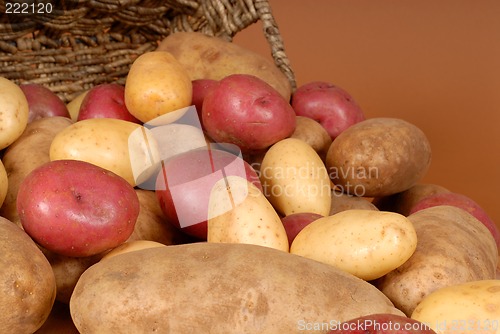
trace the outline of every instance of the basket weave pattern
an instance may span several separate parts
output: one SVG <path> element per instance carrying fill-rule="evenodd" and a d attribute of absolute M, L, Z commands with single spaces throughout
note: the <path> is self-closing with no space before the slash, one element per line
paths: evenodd
<path fill-rule="evenodd" d="M 67 103 L 83 91 L 101 83 L 116 82 L 123 84 L 131 64 L 138 55 L 156 49 L 158 42 L 173 32 L 182 31 L 196 31 L 230 40 L 239 32 L 257 21 L 262 21 L 264 34 L 270 46 L 272 56 L 276 64 L 295 87 L 295 78 L 284 50 L 282 39 L 267 0 L 69 0 L 55 2 L 52 13 L 17 16 L 13 15 L 0 17 L 0 75 L 20 84 L 25 82 L 43 84 L 56 93 Z M 0 2 L 0 12 L 5 12 L 4 2 Z"/>

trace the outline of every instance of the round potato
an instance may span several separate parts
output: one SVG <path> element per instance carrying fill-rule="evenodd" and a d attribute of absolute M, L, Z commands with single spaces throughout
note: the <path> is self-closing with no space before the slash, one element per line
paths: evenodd
<path fill-rule="evenodd" d="M 498 334 L 500 327 L 500 280 L 480 280 L 454 285 L 439 289 L 428 295 L 419 304 L 413 312 L 411 318 L 427 324 L 438 333 L 443 334 L 460 334 L 481 333 Z"/>
<path fill-rule="evenodd" d="M 416 249 L 417 243 L 417 236 L 412 224 L 407 218 L 397 213 L 368 210 L 361 210 L 351 209 L 329 216 L 318 219 L 308 225 L 298 233 L 291 245 L 290 253 L 306 257 L 341 269 L 365 280 L 372 280 L 380 277 L 395 269 L 407 261 Z"/>
<path fill-rule="evenodd" d="M 16 140 L 24 131 L 28 123 L 29 107 L 27 99 L 20 87 L 13 82 L 3 77 L 0 77 L 0 103 L 1 109 L 0 116 L 0 150 L 6 148 Z"/>
<path fill-rule="evenodd" d="M 368 198 L 360 197 L 346 194 L 340 191 L 332 190 L 332 199 L 331 204 L 330 211 L 329 215 L 333 215 L 340 212 L 352 209 L 360 209 L 380 211 Z M 381 211 L 392 211 L 390 210 L 380 210 Z"/>
<path fill-rule="evenodd" d="M 152 248 L 126 253 L 101 261 L 87 270 L 79 280 L 70 301 L 70 311 L 75 324 L 81 333 L 144 333 L 148 332 L 190 334 L 195 332 L 212 333 L 296 333 L 300 325 L 325 322 L 333 320 L 344 321 L 367 314 L 378 313 L 403 314 L 388 301 L 384 295 L 370 284 L 334 267 L 268 247 L 247 244 L 199 243 Z M 307 333 L 326 333 L 325 329 Z"/>
<path fill-rule="evenodd" d="M 49 263 L 41 251 L 29 236 L 15 224 L 0 216 L 0 248 L 2 252 L 0 259 L 0 328 L 3 333 L 34 333 L 45 321 L 48 317 L 55 300 L 56 290 L 55 278 Z"/>
<path fill-rule="evenodd" d="M 166 245 L 158 242 L 146 240 L 136 240 L 134 241 L 129 241 L 122 244 L 113 249 L 104 255 L 101 260 L 105 260 L 118 255 L 130 252 L 149 248 L 162 247 L 166 247 Z"/>
<path fill-rule="evenodd" d="M 190 106 L 192 97 L 192 81 L 185 69 L 177 60 L 173 55 L 165 51 L 151 51 L 143 54 L 136 59 L 131 66 L 125 84 L 125 104 L 131 114 L 144 123 L 148 122 L 160 116 L 168 114 Z"/>
<path fill-rule="evenodd" d="M 313 119 L 308 117 L 302 116 L 296 116 L 296 126 L 294 131 L 290 137 L 295 138 L 302 140 L 310 145 L 318 154 L 324 161 L 329 148 L 331 146 L 332 140 L 330 136 L 324 127 L 320 123 Z"/>
<path fill-rule="evenodd" d="M 79 121 L 66 128 L 55 136 L 50 146 L 50 160 L 78 160 L 88 162 L 108 170 L 122 177 L 133 186 L 137 185 L 148 179 L 156 169 L 160 159 L 160 153 L 157 143 L 150 130 L 136 123 L 117 119 L 105 118 L 96 118 Z"/>
<path fill-rule="evenodd" d="M 421 129 L 406 121 L 395 118 L 371 118 L 358 123 L 345 130 L 334 140 L 327 153 L 326 164 L 332 181 L 344 192 L 358 196 L 373 197 L 386 196 L 407 190 L 418 182 L 428 170 L 431 159 L 431 151 L 429 141 Z"/>

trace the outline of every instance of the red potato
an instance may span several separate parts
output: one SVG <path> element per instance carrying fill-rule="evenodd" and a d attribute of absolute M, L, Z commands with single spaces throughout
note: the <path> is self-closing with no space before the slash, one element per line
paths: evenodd
<path fill-rule="evenodd" d="M 290 245 L 295 238 L 298 233 L 306 226 L 318 219 L 323 217 L 322 215 L 314 213 L 309 213 L 301 212 L 292 214 L 291 214 L 281 218 L 281 220 L 285 228 L 286 234 L 287 232 L 288 240 Z"/>
<path fill-rule="evenodd" d="M 333 141 L 339 134 L 352 125 L 364 120 L 365 116 L 362 110 L 349 93 L 342 88 L 327 82 L 315 81 L 299 86 L 292 96 L 291 104 L 295 112 L 298 116 L 303 116 L 308 117 L 317 121 L 326 129 Z"/>
<path fill-rule="evenodd" d="M 212 89 L 218 84 L 218 80 L 208 79 L 197 79 L 192 81 L 192 102 L 191 104 L 195 106 L 200 120 L 201 122 L 202 116 L 202 110 L 203 102 L 205 97 L 210 91 Z"/>
<path fill-rule="evenodd" d="M 413 319 L 404 316 L 391 314 L 374 314 L 360 317 L 341 323 L 332 324 L 335 328 L 330 331 L 329 334 L 436 334 L 434 330 L 433 330 L 425 324 Z"/>
<path fill-rule="evenodd" d="M 439 193 L 425 197 L 415 204 L 410 211 L 410 215 L 418 211 L 431 207 L 441 205 L 448 205 L 457 207 L 463 209 L 468 212 L 485 225 L 492 234 L 499 249 L 500 249 L 500 232 L 497 226 L 480 205 L 470 198 L 462 194 L 451 192 L 442 192 L 444 193 Z"/>
<path fill-rule="evenodd" d="M 289 137 L 294 131 L 296 124 L 296 116 L 289 102 L 273 88 L 268 84 L 255 76 L 243 74 L 233 74 L 222 79 L 205 97 L 202 108 L 202 122 L 208 135 L 217 142 L 236 144 L 244 154 L 249 153 L 259 152 L 264 150 L 280 140 Z"/>
<path fill-rule="evenodd" d="M 38 243 L 43 247 L 57 254 L 74 257 L 85 257 L 94 255 L 122 244 L 132 234 L 139 212 L 139 201 L 134 189 L 127 181 L 115 174 L 102 168 L 86 162 L 74 160 L 58 160 L 43 164 L 27 175 L 20 185 L 17 198 L 17 207 L 21 224 L 26 232 Z"/>
<path fill-rule="evenodd" d="M 31 122 L 37 119 L 55 116 L 60 116 L 70 118 L 70 115 L 65 103 L 54 93 L 48 88 L 39 84 L 21 84 L 20 87 L 27 99 L 29 107 L 28 122 Z"/>
<path fill-rule="evenodd" d="M 125 87 L 122 85 L 114 83 L 110 83 L 106 84 L 102 84 L 92 87 L 84 97 L 80 106 L 77 121 L 94 118 L 114 118 L 141 124 L 143 123 L 132 115 L 127 108 L 124 101 Z"/>
<path fill-rule="evenodd" d="M 202 240 L 207 240 L 207 229 L 208 205 L 211 191 L 216 182 L 225 176 L 233 175 L 242 177 L 253 183 L 262 191 L 262 187 L 258 175 L 248 163 L 236 155 L 221 150 L 204 148 L 186 152 L 175 156 L 165 161 L 156 181 L 156 193 L 162 210 L 168 220 L 187 234 Z"/>

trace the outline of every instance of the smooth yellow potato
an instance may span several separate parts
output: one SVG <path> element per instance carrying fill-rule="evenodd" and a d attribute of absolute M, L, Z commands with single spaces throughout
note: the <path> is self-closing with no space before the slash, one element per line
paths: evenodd
<path fill-rule="evenodd" d="M 411 318 L 427 324 L 438 334 L 469 334 L 473 333 L 496 334 L 500 333 L 500 280 L 480 280 L 454 285 L 439 289 L 428 295 L 421 301 L 412 314 Z"/>
<path fill-rule="evenodd" d="M 441 205 L 425 209 L 412 214 L 407 218 L 412 222 L 417 234 L 417 248 L 411 257 L 402 266 L 373 282 L 375 286 L 391 299 L 395 306 L 410 316 L 418 304 L 428 295 L 434 291 L 445 287 L 473 281 L 495 279 L 495 269 L 498 259 L 496 243 L 488 229 L 478 220 L 466 211 L 457 207 Z"/>
<path fill-rule="evenodd" d="M 66 104 L 66 106 L 69 112 L 71 119 L 75 122 L 77 121 L 79 114 L 80 107 L 83 100 L 88 92 L 88 90 L 83 92 L 78 95 L 72 100 Z"/>
<path fill-rule="evenodd" d="M 372 280 L 380 277 L 395 269 L 407 261 L 416 249 L 417 243 L 417 236 L 412 224 L 406 217 L 396 213 L 368 210 L 359 210 L 353 209 L 340 212 L 334 215 L 321 218 L 313 222 L 300 231 L 292 243 L 290 252 L 302 256 L 336 267 L 365 280 Z"/>
<path fill-rule="evenodd" d="M 28 123 L 29 105 L 26 97 L 20 87 L 13 82 L 3 77 L 0 77 L 0 150 L 7 147 L 15 141 L 24 131 Z"/>
<path fill-rule="evenodd" d="M 144 123 L 148 122 L 158 117 L 190 106 L 192 98 L 192 82 L 184 67 L 180 64 L 174 56 L 168 52 L 164 51 L 152 51 L 143 54 L 134 60 L 130 68 L 125 84 L 125 103 L 130 113 L 135 117 Z"/>
<path fill-rule="evenodd" d="M 207 79 L 220 80 L 227 76 L 234 74 L 247 74 L 255 76 L 266 82 L 276 90 L 289 102 L 292 92 L 292 87 L 289 80 L 273 62 L 273 61 L 255 52 L 217 37 L 213 37 L 199 32 L 177 32 L 166 37 L 159 45 L 157 49 L 170 52 L 183 66 L 189 74 L 192 80 L 203 79 Z"/>
<path fill-rule="evenodd" d="M 300 333 L 299 325 L 336 321 L 345 321 L 368 314 L 383 313 L 402 315 L 381 292 L 366 282 L 331 266 L 271 248 L 254 245 L 199 242 L 188 244 L 145 249 L 127 253 L 100 262 L 88 269 L 79 280 L 70 301 L 70 311 L 75 324 L 81 333 L 115 334 L 160 333 L 190 334 L 195 333 L 239 333 L 243 334 L 280 333 Z M 327 333 L 325 329 L 308 331 L 306 333 Z"/>
<path fill-rule="evenodd" d="M 133 241 L 128 241 L 118 246 L 107 253 L 102 257 L 101 261 L 122 254 L 130 252 L 149 248 L 162 247 L 166 247 L 167 245 L 158 242 L 147 240 L 137 240 Z"/>
<path fill-rule="evenodd" d="M 49 315 L 55 299 L 56 291 L 55 279 L 49 263 L 35 243 L 25 232 L 12 222 L 0 216 L 0 249 L 2 253 L 0 257 L 0 332 L 26 334 L 33 333 L 40 328 Z"/>
<path fill-rule="evenodd" d="M 0 215 L 22 227 L 19 218 L 16 205 L 17 195 L 20 184 L 31 171 L 45 163 L 50 161 L 49 154 L 50 146 L 54 137 L 61 131 L 73 123 L 68 117 L 47 117 L 30 122 L 21 136 L 5 150 L 2 160 L 8 175 L 8 187 L 6 196 L 3 204 L 0 209 Z"/>
<path fill-rule="evenodd" d="M 0 207 L 2 206 L 7 194 L 8 190 L 8 178 L 6 170 L 2 160 L 0 160 Z"/>
<path fill-rule="evenodd" d="M 259 172 L 261 182 L 266 196 L 277 211 L 286 216 L 294 213 L 305 212 L 316 213 L 325 216 L 329 214 L 331 203 L 331 184 L 324 163 L 314 149 L 302 140 L 294 138 L 287 138 L 278 142 L 269 148 L 264 156 Z"/>
<path fill-rule="evenodd" d="M 151 176 L 160 161 L 159 154 L 159 149 L 156 141 L 153 137 L 150 130 L 138 124 L 118 119 L 104 118 L 97 118 L 79 121 L 66 128 L 55 136 L 50 147 L 50 161 L 56 160 L 71 159 L 89 162 L 113 172 L 122 177 L 133 186 L 139 184 Z"/>
<path fill-rule="evenodd" d="M 215 183 L 210 194 L 208 209 L 207 241 L 214 243 L 241 243 L 252 244 L 269 247 L 288 252 L 289 246 L 287 235 L 280 218 L 272 206 L 260 190 L 253 184 L 246 179 L 236 176 L 228 176 Z"/>

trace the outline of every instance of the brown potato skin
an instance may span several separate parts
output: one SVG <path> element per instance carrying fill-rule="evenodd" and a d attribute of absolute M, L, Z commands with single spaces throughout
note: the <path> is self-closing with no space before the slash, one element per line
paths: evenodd
<path fill-rule="evenodd" d="M 346 210 L 354 209 L 358 209 L 380 211 L 370 200 L 366 198 L 349 195 L 344 193 L 333 190 L 332 193 L 332 198 L 329 216 Z"/>
<path fill-rule="evenodd" d="M 22 227 L 17 212 L 16 203 L 19 186 L 22 181 L 31 171 L 45 163 L 50 161 L 49 155 L 50 145 L 56 134 L 60 131 L 73 123 L 73 121 L 66 117 L 56 116 L 36 120 L 28 124 L 25 130 L 19 138 L 7 148 L 2 159 L 8 175 L 9 186 L 5 200 L 0 210 L 0 215 Z"/>
<path fill-rule="evenodd" d="M 303 116 L 296 116 L 296 126 L 294 131 L 290 137 L 295 138 L 302 140 L 308 144 L 316 151 L 323 161 L 324 161 L 329 148 L 332 142 L 332 140 L 325 128 L 318 122 L 313 119 Z"/>
<path fill-rule="evenodd" d="M 364 197 L 377 197 L 391 195 L 408 189 L 417 183 L 422 178 L 429 168 L 431 160 L 431 153 L 430 144 L 423 131 L 414 125 L 404 120 L 396 118 L 371 118 L 358 123 L 345 130 L 334 140 L 327 153 L 326 164 L 333 182 L 345 192 Z"/>
<path fill-rule="evenodd" d="M 292 91 L 291 83 L 287 78 L 272 61 L 257 53 L 217 37 L 213 37 L 199 32 L 176 32 L 168 36 L 160 42 L 157 50 L 170 52 L 184 67 L 191 77 L 192 80 L 203 79 L 207 79 L 220 80 L 225 77 L 232 74 L 250 74 L 256 76 L 265 81 L 275 89 L 289 102 Z"/>
<path fill-rule="evenodd" d="M 331 266 L 267 247 L 246 244 L 199 243 L 144 249 L 112 257 L 89 268 L 81 277 L 71 298 L 70 309 L 75 324 L 81 333 L 143 333 L 147 332 L 170 333 L 294 333 L 299 332 L 297 322 L 302 319 L 307 322 L 336 320 L 343 321 L 363 315 L 377 312 L 402 315 L 381 292 L 368 283 Z"/>
<path fill-rule="evenodd" d="M 413 223 L 417 234 L 418 242 L 415 252 L 406 263 L 378 280 L 374 281 L 374 285 L 390 298 L 394 304 L 409 317 L 415 308 L 425 296 L 442 287 L 478 280 L 495 279 L 495 272 L 498 258 L 496 243 L 488 229 L 478 220 L 464 210 L 450 206 L 435 206 L 415 213 L 407 217 Z"/>
<path fill-rule="evenodd" d="M 49 315 L 55 299 L 56 290 L 55 277 L 47 260 L 34 242 L 25 232 L 12 222 L 0 216 L 0 248 L 2 252 L 0 259 L 0 328 L 3 333 L 32 333 L 42 326 Z"/>
<path fill-rule="evenodd" d="M 381 211 L 392 211 L 408 216 L 414 205 L 424 198 L 436 194 L 446 192 L 450 192 L 448 189 L 440 185 L 425 183 L 419 183 L 406 190 L 405 191 L 384 197 L 375 198 L 372 203 Z"/>

